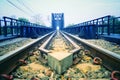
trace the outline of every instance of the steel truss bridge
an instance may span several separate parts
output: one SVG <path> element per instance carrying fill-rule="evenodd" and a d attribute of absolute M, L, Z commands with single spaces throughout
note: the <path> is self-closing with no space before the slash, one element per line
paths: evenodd
<path fill-rule="evenodd" d="M 117 34 L 115 33 L 120 34 L 120 17 L 114 17 L 109 15 L 99 18 L 88 21 L 65 27 L 64 24 L 64 15 L 63 13 L 57 14 L 59 13 L 55 14 L 52 13 L 52 27 L 49 27 L 41 25 L 36 24 L 29 22 L 22 21 L 15 19 L 7 17 L 3 17 L 2 21 L 1 19 L 0 22 L 0 36 L 5 36 L 3 37 L 12 36 L 10 37 L 14 36 L 19 37 L 17 36 L 24 37 L 29 37 L 36 38 L 40 36 L 45 34 L 54 30 L 56 30 L 56 28 L 54 27 L 60 26 L 60 30 L 64 30 L 63 31 L 77 35 L 79 35 L 79 37 L 89 39 L 93 39 L 101 37 L 101 35 L 107 34 L 105 35 Z"/>

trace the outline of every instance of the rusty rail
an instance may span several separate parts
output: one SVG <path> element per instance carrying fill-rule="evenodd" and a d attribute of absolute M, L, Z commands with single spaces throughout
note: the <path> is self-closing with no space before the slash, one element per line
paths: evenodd
<path fill-rule="evenodd" d="M 104 66 L 108 69 L 112 71 L 116 70 L 120 71 L 120 67 L 119 69 L 120 63 L 120 55 L 117 54 L 108 50 L 102 48 L 96 45 L 95 45 L 83 40 L 84 39 L 80 39 L 80 38 L 66 32 L 64 32 L 65 34 L 71 38 L 76 42 L 79 44 L 82 44 L 86 49 L 90 50 L 91 54 L 89 54 L 93 57 L 100 57 L 101 58 L 103 62 L 103 66 Z"/>

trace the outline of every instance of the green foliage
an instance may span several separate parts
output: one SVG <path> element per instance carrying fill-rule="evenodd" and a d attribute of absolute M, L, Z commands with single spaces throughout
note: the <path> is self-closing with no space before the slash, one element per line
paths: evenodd
<path fill-rule="evenodd" d="M 72 23 L 70 24 L 68 24 L 67 27 L 70 27 L 76 24 Z"/>
<path fill-rule="evenodd" d="M 29 22 L 29 20 L 25 18 L 20 17 L 20 18 L 17 19 L 21 21 Z"/>

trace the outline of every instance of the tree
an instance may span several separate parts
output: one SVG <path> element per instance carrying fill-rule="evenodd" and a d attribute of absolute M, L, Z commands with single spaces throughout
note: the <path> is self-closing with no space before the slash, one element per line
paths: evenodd
<path fill-rule="evenodd" d="M 68 24 L 67 27 L 71 27 L 75 25 L 74 23 L 70 23 L 72 24 Z"/>
<path fill-rule="evenodd" d="M 25 18 L 20 17 L 20 18 L 17 19 L 21 21 L 29 22 L 29 20 Z"/>
<path fill-rule="evenodd" d="M 37 14 L 33 16 L 32 17 L 31 21 L 37 24 L 43 25 L 46 26 L 45 22 L 48 21 L 44 18 L 47 18 L 43 15 L 41 14 Z"/>

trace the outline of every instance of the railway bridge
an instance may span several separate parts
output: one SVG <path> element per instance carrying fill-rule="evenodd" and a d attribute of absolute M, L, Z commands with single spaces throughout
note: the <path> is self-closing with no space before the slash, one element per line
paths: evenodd
<path fill-rule="evenodd" d="M 15 19 L 7 17 L 3 17 L 3 20 L 0 20 L 0 34 L 1 38 L 0 40 L 5 39 L 6 39 L 8 35 L 9 36 L 8 39 L 11 35 L 11 37 L 15 37 L 19 36 L 24 37 L 29 37 L 36 38 L 40 35 L 42 35 L 49 32 L 56 30 L 58 28 L 63 31 L 73 34 L 77 35 L 82 38 L 89 39 L 93 39 L 102 38 L 100 37 L 107 39 L 108 41 L 108 39 L 114 42 L 119 43 L 119 38 L 118 38 L 120 33 L 119 31 L 120 27 L 119 29 L 120 24 L 119 23 L 120 17 L 114 17 L 109 15 L 95 19 L 88 21 L 76 24 L 69 26 L 64 26 L 64 13 L 53 13 L 51 14 L 52 16 L 52 20 L 51 27 L 49 27 L 41 25 L 36 24 L 29 22 L 22 21 Z M 118 37 L 114 39 L 113 37 Z"/>
<path fill-rule="evenodd" d="M 0 20 L 0 79 L 5 80 L 11 80 L 15 79 L 17 80 L 22 79 L 37 80 L 41 79 L 42 80 L 101 80 L 120 80 L 120 67 L 119 69 L 120 63 L 120 17 L 114 17 L 109 15 L 88 21 L 76 24 L 69 26 L 64 26 L 64 13 L 52 13 L 51 21 L 51 27 L 41 25 L 29 22 L 22 21 L 8 17 L 4 16 L 2 20 Z"/>

